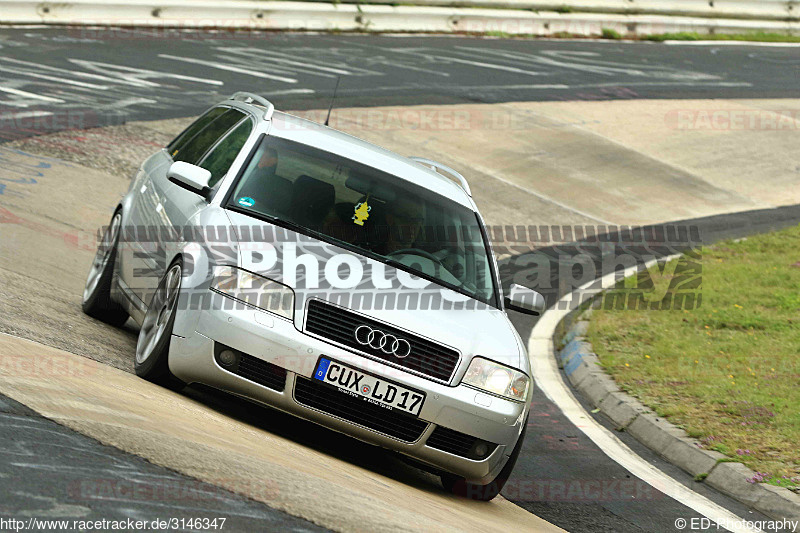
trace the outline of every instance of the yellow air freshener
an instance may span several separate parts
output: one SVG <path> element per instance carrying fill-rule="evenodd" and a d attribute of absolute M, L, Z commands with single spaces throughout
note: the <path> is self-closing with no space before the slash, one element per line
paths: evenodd
<path fill-rule="evenodd" d="M 363 226 L 365 221 L 368 219 L 371 208 L 367 202 L 368 198 L 356 205 L 354 214 L 352 218 L 355 224 Z"/>

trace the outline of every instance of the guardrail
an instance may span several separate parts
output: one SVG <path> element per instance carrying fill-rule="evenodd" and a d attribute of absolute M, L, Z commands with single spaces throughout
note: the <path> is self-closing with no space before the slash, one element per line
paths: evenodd
<path fill-rule="evenodd" d="M 769 19 L 716 18 L 612 13 L 577 13 L 485 8 L 372 4 L 327 3 L 306 1 L 200 0 L 110 0 L 73 0 L 69 2 L 40 2 L 33 0 L 0 0 L 0 24 L 41 24 L 130 27 L 195 28 L 379 32 L 412 32 L 535 35 L 543 36 L 561 33 L 580 36 L 599 36 L 604 29 L 612 29 L 623 35 L 642 35 L 681 32 L 715 33 L 740 33 L 757 31 L 800 33 L 800 22 Z M 520 2 L 529 0 L 457 0 L 481 2 Z M 648 1 L 655 3 L 681 3 L 662 0 L 624 0 L 629 3 Z M 588 0 L 587 5 L 593 2 L 617 2 L 617 0 Z M 423 0 L 427 2 L 444 2 L 450 0 Z M 682 0 L 687 4 L 699 2 L 695 0 Z M 769 5 L 787 3 L 768 1 Z"/>
<path fill-rule="evenodd" d="M 462 7 L 529 10 L 563 13 L 649 14 L 672 16 L 685 16 L 719 18 L 762 19 L 779 20 L 800 20 L 800 0 L 566 0 L 562 1 L 554 0 L 403 0 L 403 5 L 450 7 Z M 343 3 L 354 4 L 398 4 L 397 0 L 339 0 Z"/>

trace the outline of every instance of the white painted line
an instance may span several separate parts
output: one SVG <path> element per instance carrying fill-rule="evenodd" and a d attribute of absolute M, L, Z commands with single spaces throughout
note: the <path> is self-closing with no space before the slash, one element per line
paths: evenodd
<path fill-rule="evenodd" d="M 72 76 L 92 79 L 119 84 L 132 85 L 138 87 L 157 87 L 157 84 L 143 80 L 134 80 L 124 79 L 119 77 L 115 78 L 98 74 L 60 68 L 6 57 L 0 57 L 0 60 L 30 67 L 37 71 L 44 70 L 61 73 L 66 76 Z"/>
<path fill-rule="evenodd" d="M 521 84 L 517 85 L 495 85 L 467 86 L 458 86 L 457 89 L 470 90 L 490 89 L 495 90 L 541 90 L 556 89 L 560 90 L 573 88 L 571 86 L 559 84 Z M 344 89 L 340 88 L 339 92 L 343 94 L 368 94 L 374 92 L 379 92 L 427 89 L 441 89 L 441 85 L 427 84 L 415 84 L 411 85 L 394 85 L 386 87 L 373 87 L 361 89 Z"/>
<path fill-rule="evenodd" d="M 681 81 L 718 80 L 719 76 L 686 70 L 682 70 L 656 65 L 635 65 L 602 59 L 601 53 L 577 51 L 546 50 L 533 54 L 510 51 L 504 51 L 468 46 L 456 46 L 456 53 L 499 57 L 508 62 L 525 63 L 575 70 L 596 74 L 616 77 L 622 74 L 629 76 Z"/>
<path fill-rule="evenodd" d="M 0 71 L 10 72 L 10 73 L 52 81 L 59 82 L 57 83 L 72 85 L 85 88 L 101 90 L 107 90 L 109 86 L 99 85 L 79 81 L 71 80 L 61 77 L 56 77 L 34 72 L 27 71 L 22 69 L 12 68 L 0 66 Z"/>
<path fill-rule="evenodd" d="M 218 54 L 215 56 L 220 62 L 243 68 L 248 68 L 252 70 L 256 68 L 268 71 L 273 74 L 280 74 L 290 76 L 297 76 L 299 73 L 306 72 L 302 69 L 269 63 L 266 67 L 260 63 L 256 63 L 251 60 L 245 59 L 241 57 L 233 55 Z M 322 74 L 323 77 L 336 78 L 334 75 Z M 315 71 L 311 74 L 317 74 Z"/>
<path fill-rule="evenodd" d="M 304 61 L 296 61 L 291 59 L 291 55 L 269 50 L 255 49 L 219 48 L 219 50 L 231 53 L 247 55 L 257 60 L 261 60 L 277 62 L 288 65 L 292 65 L 309 69 L 315 69 L 337 75 L 351 75 L 354 73 L 344 69 L 318 65 L 308 59 Z"/>
<path fill-rule="evenodd" d="M 302 88 L 300 89 L 293 89 L 281 90 L 259 93 L 268 96 L 287 95 L 292 94 L 314 94 L 315 92 L 314 90 L 306 88 Z"/>
<path fill-rule="evenodd" d="M 446 72 L 428 69 L 423 68 L 395 62 L 387 60 L 384 60 L 380 63 L 385 66 L 390 67 L 409 70 L 426 73 L 427 74 L 445 77 L 450 77 L 450 74 Z"/>
<path fill-rule="evenodd" d="M 4 101 L 0 101 L 0 105 L 1 104 L 5 106 L 8 106 L 20 108 L 26 108 L 30 107 L 29 105 L 25 103 L 8 100 Z"/>
<path fill-rule="evenodd" d="M 28 112 L 23 112 L 7 114 L 0 114 L 0 120 L 9 120 L 42 117 L 47 116 L 51 116 L 54 114 L 52 112 L 42 111 L 32 111 Z"/>
<path fill-rule="evenodd" d="M 461 86 L 460 89 L 488 89 L 511 90 L 542 90 L 555 89 L 557 90 L 570 89 L 571 87 L 565 84 L 518 84 L 516 85 L 502 85 L 466 86 Z"/>
<path fill-rule="evenodd" d="M 581 84 L 574 85 L 558 84 L 538 84 L 498 85 L 468 86 L 459 86 L 460 89 L 522 90 L 559 90 L 608 87 L 663 86 L 690 86 L 695 87 L 699 86 L 710 87 L 752 87 L 753 85 L 747 82 L 705 82 L 683 81 L 655 81 L 653 82 L 612 82 Z"/>
<path fill-rule="evenodd" d="M 0 91 L 15 95 L 49 102 L 56 103 L 64 103 L 64 100 L 36 94 L 16 89 L 5 87 L 0 86 Z"/>
<path fill-rule="evenodd" d="M 253 70 L 241 68 L 221 63 L 192 58 L 179 57 L 166 54 L 159 54 L 158 57 L 168 59 L 189 63 L 202 65 L 232 72 L 288 83 L 297 83 L 298 79 L 272 75 Z"/>
<path fill-rule="evenodd" d="M 706 87 L 752 87 L 752 84 L 748 82 L 714 82 L 686 81 L 658 81 L 654 82 L 614 82 L 590 84 L 582 84 L 573 86 L 573 88 L 608 87 L 624 87 L 647 86 L 686 86 L 697 87 L 701 86 Z"/>
<path fill-rule="evenodd" d="M 668 40 L 663 42 L 663 44 L 673 46 L 742 46 L 765 47 L 800 47 L 800 43 L 784 42 L 765 42 L 743 41 L 716 41 L 712 40 L 704 41 L 690 41 Z"/>
<path fill-rule="evenodd" d="M 569 421 L 579 429 L 607 455 L 631 473 L 663 493 L 689 508 L 719 524 L 733 525 L 733 533 L 742 533 L 756 531 L 746 528 L 741 518 L 703 496 L 693 491 L 644 460 L 585 411 L 564 381 L 557 365 L 552 338 L 558 323 L 585 298 L 575 298 L 574 294 L 588 295 L 591 291 L 600 292 L 597 280 L 593 280 L 561 298 L 554 308 L 546 312 L 533 328 L 527 344 L 535 382 L 545 395 L 562 411 Z M 600 279 L 599 287 L 612 286 L 618 273 L 612 272 Z M 638 270 L 634 267 L 623 271 L 626 278 Z M 644 265 L 649 268 L 658 261 L 651 260 Z M 669 260 L 680 256 L 676 254 L 663 259 Z"/>
<path fill-rule="evenodd" d="M 135 105 L 144 104 L 154 104 L 158 101 L 151 99 L 135 97 L 131 97 L 133 98 L 122 99 L 106 105 L 100 106 L 100 108 L 105 109 L 112 109 L 110 110 L 125 108 Z"/>
<path fill-rule="evenodd" d="M 148 81 L 148 78 L 169 78 L 195 82 L 198 83 L 221 86 L 223 82 L 219 80 L 189 76 L 165 72 L 94 61 L 72 58 L 67 58 L 70 62 L 81 66 L 87 69 L 110 74 L 118 76 L 117 81 L 123 81 L 131 85 L 145 87 L 160 87 L 160 84 L 154 82 Z"/>
<path fill-rule="evenodd" d="M 494 63 L 481 62 L 429 53 L 418 49 L 402 49 L 396 48 L 391 50 L 392 52 L 404 54 L 417 55 L 447 62 L 459 63 L 482 68 L 506 71 L 521 74 L 535 76 L 539 76 L 543 74 L 542 72 L 532 71 Z"/>

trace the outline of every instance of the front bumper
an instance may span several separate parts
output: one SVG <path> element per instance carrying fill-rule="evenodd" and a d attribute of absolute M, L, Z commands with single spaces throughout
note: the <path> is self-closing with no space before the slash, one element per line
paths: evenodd
<path fill-rule="evenodd" d="M 202 383 L 292 414 L 362 440 L 403 454 L 436 470 L 447 471 L 477 483 L 485 483 L 493 479 L 501 470 L 518 439 L 526 413 L 526 404 L 487 395 L 465 385 L 450 386 L 413 375 L 307 335 L 296 328 L 294 323 L 250 307 L 224 308 L 225 297 L 212 292 L 209 296 L 210 304 L 198 313 L 196 331 L 187 337 L 173 336 L 169 355 L 170 370 L 180 379 L 188 383 Z M 295 398 L 295 385 L 298 379 L 311 378 L 320 355 L 426 393 L 426 398 L 418 418 L 428 423 L 420 437 L 413 442 L 407 442 L 300 403 Z M 280 391 L 263 386 L 222 368 L 215 359 L 215 342 L 287 370 L 285 388 Z M 428 446 L 426 442 L 438 425 L 497 445 L 493 452 L 480 461 Z"/>

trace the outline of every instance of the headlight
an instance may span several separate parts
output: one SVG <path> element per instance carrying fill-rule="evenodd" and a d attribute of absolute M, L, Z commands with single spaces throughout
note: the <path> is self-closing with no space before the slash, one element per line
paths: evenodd
<path fill-rule="evenodd" d="M 291 320 L 294 314 L 294 293 L 292 289 L 284 285 L 264 277 L 230 266 L 217 266 L 214 270 L 214 278 L 210 289 L 222 294 L 269 312 Z"/>
<path fill-rule="evenodd" d="M 463 379 L 463 383 L 513 400 L 525 401 L 529 384 L 529 378 L 521 372 L 483 358 L 475 357 L 472 361 Z"/>

